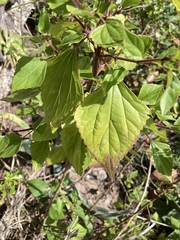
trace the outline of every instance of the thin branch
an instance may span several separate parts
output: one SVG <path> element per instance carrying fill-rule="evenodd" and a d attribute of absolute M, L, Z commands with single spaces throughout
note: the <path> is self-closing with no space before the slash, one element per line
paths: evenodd
<path fill-rule="evenodd" d="M 81 7 L 81 3 L 77 0 L 72 0 L 76 7 L 80 9 Z"/>
<path fill-rule="evenodd" d="M 143 193 L 140 200 L 135 209 L 133 214 L 130 218 L 126 225 L 126 227 L 122 229 L 119 233 L 113 240 L 117 240 L 121 238 L 120 237 L 122 234 L 123 233 L 126 231 L 132 221 L 134 217 L 139 211 L 139 209 L 144 199 L 147 192 L 147 191 L 149 184 L 151 172 L 152 164 L 151 160 L 150 163 L 150 165 L 149 166 L 147 178 Z M 147 205 L 146 203 L 145 206 Z M 143 207 L 144 209 L 144 206 Z"/>
<path fill-rule="evenodd" d="M 156 58 L 141 60 L 134 60 L 121 57 L 116 56 L 118 55 L 112 55 L 109 54 L 105 55 L 101 55 L 99 56 L 103 58 L 106 57 L 110 57 L 116 59 L 125 61 L 134 63 L 139 64 L 147 64 L 155 62 L 164 61 L 168 60 L 170 59 L 166 57 L 162 58 Z"/>

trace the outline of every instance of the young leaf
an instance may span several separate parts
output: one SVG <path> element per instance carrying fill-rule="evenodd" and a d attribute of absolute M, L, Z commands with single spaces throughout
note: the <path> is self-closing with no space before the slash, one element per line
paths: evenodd
<path fill-rule="evenodd" d="M 127 57 L 136 60 L 141 60 L 144 54 L 151 45 L 152 44 L 152 40 L 150 37 L 146 36 L 139 36 L 132 33 L 125 29 L 124 33 L 123 46 L 124 52 L 126 56 Z"/>
<path fill-rule="evenodd" d="M 146 106 L 128 89 L 124 83 L 120 83 L 112 87 L 106 95 L 104 95 L 104 90 L 101 88 L 87 97 L 83 103 L 77 109 L 75 113 L 75 119 L 81 135 L 84 141 L 88 148 L 97 160 L 102 164 L 109 175 L 112 179 L 114 177 L 115 169 L 120 161 L 132 146 L 136 140 L 139 135 L 141 130 L 145 124 L 147 118 L 148 110 Z"/>
<path fill-rule="evenodd" d="M 49 211 L 49 215 L 51 219 L 55 220 L 66 219 L 66 217 L 63 212 L 63 205 L 64 205 L 63 201 L 59 198 L 58 197 L 54 203 L 53 202 Z"/>
<path fill-rule="evenodd" d="M 169 145 L 164 143 L 153 141 L 152 141 L 150 145 L 150 152 L 151 158 L 154 164 L 156 169 L 162 174 L 166 176 L 171 182 L 172 169 L 173 159 L 170 147 Z"/>
<path fill-rule="evenodd" d="M 93 31 L 91 33 L 89 37 L 94 41 L 97 45 L 105 47 L 121 45 L 119 44 L 122 42 L 124 33 L 124 27 L 122 23 L 118 20 L 114 18 L 110 18 L 106 20 L 106 23 L 98 27 Z"/>
<path fill-rule="evenodd" d="M 141 87 L 140 92 L 138 97 L 147 104 L 150 105 L 155 105 L 160 99 L 161 95 L 163 91 L 163 85 L 151 84 L 146 84 Z"/>
<path fill-rule="evenodd" d="M 67 50 L 61 54 L 48 62 L 47 74 L 41 88 L 43 105 L 45 114 L 44 122 L 48 123 L 52 121 L 52 125 L 55 127 L 58 126 L 62 118 L 68 114 L 71 110 L 77 106 L 82 97 L 82 90 L 81 85 L 79 79 L 76 51 L 74 50 Z"/>
<path fill-rule="evenodd" d="M 21 138 L 16 134 L 12 133 L 8 135 L 7 136 L 8 140 L 7 141 L 9 142 L 5 149 L 1 152 L 0 153 L 0 157 L 3 158 L 7 158 L 12 156 L 17 153 L 20 147 L 21 143 Z"/>
<path fill-rule="evenodd" d="M 13 79 L 12 86 L 12 92 L 14 92 L 18 90 L 31 88 L 35 88 L 39 87 L 42 83 L 44 79 L 46 72 L 46 67 L 47 63 L 39 58 L 31 57 L 22 57 L 18 62 L 16 66 L 16 70 L 15 75 Z"/>
<path fill-rule="evenodd" d="M 176 77 L 174 77 L 174 78 L 170 85 L 165 91 L 161 98 L 160 103 L 161 112 L 163 115 L 167 113 L 177 100 L 177 99 L 180 95 L 180 82 L 178 78 Z"/>
<path fill-rule="evenodd" d="M 68 159 L 75 169 L 78 174 L 81 175 L 87 167 L 92 159 L 93 158 L 89 157 L 90 153 L 88 153 L 88 151 L 82 139 L 81 138 L 78 130 L 75 123 L 71 123 L 73 124 L 69 125 L 62 130 L 61 134 L 64 150 L 68 158 Z"/>
<path fill-rule="evenodd" d="M 31 147 L 30 145 L 32 159 L 33 163 L 33 166 L 35 169 L 36 170 L 42 165 L 49 153 L 49 142 L 47 141 L 42 141 L 40 142 L 31 142 Z"/>

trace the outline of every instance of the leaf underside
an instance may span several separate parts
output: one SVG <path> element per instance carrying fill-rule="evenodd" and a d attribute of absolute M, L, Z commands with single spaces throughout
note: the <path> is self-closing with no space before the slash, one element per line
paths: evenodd
<path fill-rule="evenodd" d="M 139 135 L 141 130 L 145 124 L 147 119 L 148 110 L 146 106 L 128 89 L 124 83 L 119 83 L 118 85 L 114 85 L 105 97 L 102 88 L 101 88 L 87 97 L 80 107 L 78 107 L 75 113 L 75 118 L 80 134 L 91 153 L 93 154 L 97 161 L 99 161 L 104 167 L 112 179 L 114 176 L 115 169 L 119 162 L 133 145 Z"/>

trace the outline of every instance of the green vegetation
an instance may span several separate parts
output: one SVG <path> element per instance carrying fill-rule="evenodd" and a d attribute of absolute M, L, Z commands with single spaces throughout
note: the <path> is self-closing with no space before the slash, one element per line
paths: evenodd
<path fill-rule="evenodd" d="M 43 234 L 47 240 L 70 239 L 160 239 L 176 239 L 180 234 L 180 199 L 178 170 L 180 157 L 180 107 L 179 103 L 180 89 L 180 37 L 179 18 L 180 6 L 178 0 L 170 1 L 132 0 L 112 1 L 71 1 L 67 0 L 61 1 L 48 0 L 41 8 L 37 8 L 33 16 L 36 20 L 36 28 L 33 35 L 18 36 L 3 29 L 0 36 L 0 48 L 7 56 L 7 63 L 12 66 L 16 65 L 16 69 L 12 84 L 11 93 L 2 100 L 13 103 L 20 103 L 15 114 L 1 113 L 1 117 L 15 122 L 22 129 L 14 131 L 1 126 L 0 147 L 0 159 L 10 158 L 21 151 L 30 154 L 33 168 L 38 171 L 45 163 L 49 166 L 66 162 L 60 176 L 52 181 L 48 181 L 37 178 L 30 178 L 24 173 L 17 172 L 11 173 L 5 172 L 0 188 L 3 200 L 16 194 L 17 184 L 24 184 L 37 210 L 36 215 L 32 216 L 27 239 L 31 239 L 31 234 Z M 67 159 L 79 175 L 83 174 L 88 167 L 100 164 L 108 174 L 108 181 L 114 184 L 118 182 L 123 193 L 114 204 L 115 210 L 100 208 L 97 203 L 90 205 L 81 195 L 71 182 L 67 165 Z M 29 41 L 23 49 L 21 39 Z M 31 123 L 26 122 L 27 115 L 32 117 Z M 25 210 L 20 213 L 25 215 Z"/>

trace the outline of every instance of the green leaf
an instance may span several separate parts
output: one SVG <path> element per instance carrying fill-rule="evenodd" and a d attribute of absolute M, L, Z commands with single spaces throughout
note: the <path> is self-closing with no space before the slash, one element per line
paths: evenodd
<path fill-rule="evenodd" d="M 40 166 L 41 167 L 43 163 L 46 159 L 49 153 L 49 142 L 47 141 L 43 141 L 39 142 L 31 142 L 31 146 L 30 147 L 31 153 L 33 164 L 34 169 L 37 170 L 38 170 Z"/>
<path fill-rule="evenodd" d="M 34 130 L 33 136 L 33 140 L 36 141 L 43 141 L 55 139 L 57 137 L 57 133 L 52 133 L 51 127 L 50 124 L 46 124 L 46 123 L 42 125 L 41 125 Z"/>
<path fill-rule="evenodd" d="M 136 60 L 141 60 L 143 56 L 147 50 L 151 45 L 152 44 L 152 40 L 151 38 L 147 36 L 143 36 L 141 35 L 139 36 L 132 33 L 125 29 L 124 33 L 123 46 L 124 52 L 126 56 L 127 57 Z"/>
<path fill-rule="evenodd" d="M 62 37 L 67 30 L 71 29 L 74 30 L 75 28 L 77 32 L 79 30 L 80 33 L 80 28 L 79 23 L 75 22 L 63 21 L 62 19 L 61 21 L 55 24 L 51 24 L 50 26 L 49 33 L 53 34 L 51 35 L 53 36 L 57 38 L 57 39 L 62 38 Z"/>
<path fill-rule="evenodd" d="M 179 0 L 173 0 L 173 4 L 174 4 L 178 12 L 180 12 L 180 4 Z"/>
<path fill-rule="evenodd" d="M 29 89 L 24 89 L 18 90 L 12 93 L 6 97 L 2 99 L 3 101 L 12 102 L 16 102 L 21 101 L 26 99 L 31 98 L 39 94 L 40 90 L 39 88 L 31 88 Z"/>
<path fill-rule="evenodd" d="M 42 33 L 47 33 L 50 27 L 50 21 L 49 14 L 44 8 L 41 13 L 40 13 L 38 25 L 38 31 Z"/>
<path fill-rule="evenodd" d="M 163 92 L 163 85 L 151 84 L 145 84 L 147 85 L 143 85 L 140 90 L 139 95 L 138 97 L 147 104 L 150 105 L 154 105 L 159 101 L 161 96 Z"/>
<path fill-rule="evenodd" d="M 173 159 L 170 147 L 169 145 L 164 143 L 153 141 L 152 141 L 150 145 L 150 152 L 151 158 L 153 162 L 155 167 L 160 173 L 164 175 L 169 179 L 171 180 L 172 171 Z"/>
<path fill-rule="evenodd" d="M 65 35 L 62 40 L 62 43 L 61 44 L 63 45 L 77 43 L 84 37 L 84 34 L 77 33 L 76 31 L 71 30 L 67 30 L 65 33 Z"/>
<path fill-rule="evenodd" d="M 65 154 L 63 146 L 59 146 L 57 147 L 51 147 L 51 151 L 50 151 L 48 156 L 47 157 L 47 161 L 46 159 L 47 165 L 52 165 L 58 163 L 60 163 L 66 159 L 66 154 Z"/>
<path fill-rule="evenodd" d="M 0 152 L 4 152 L 3 151 L 8 145 L 10 141 L 8 137 L 6 136 L 0 136 Z"/>
<path fill-rule="evenodd" d="M 5 149 L 0 153 L 0 157 L 3 158 L 7 158 L 12 156 L 17 153 L 20 147 L 21 143 L 21 138 L 16 134 L 12 133 L 8 135 L 7 136 L 8 140 L 7 141 L 9 142 Z"/>
<path fill-rule="evenodd" d="M 75 123 L 71 123 L 73 124 L 69 125 L 62 130 L 61 132 L 62 142 L 64 149 L 65 152 L 68 158 L 68 159 L 75 169 L 78 174 L 81 175 L 87 167 L 92 159 L 91 156 L 86 147 L 84 144 L 83 140 L 81 138 L 78 130 Z"/>
<path fill-rule="evenodd" d="M 66 7 L 68 11 L 69 12 L 75 15 L 76 15 L 90 19 L 92 18 L 94 19 L 95 17 L 93 13 L 92 14 L 91 9 L 79 9 L 76 7 L 70 5 L 66 5 Z"/>
<path fill-rule="evenodd" d="M 6 4 L 8 0 L 0 0 L 0 4 Z"/>
<path fill-rule="evenodd" d="M 2 115 L 2 118 L 7 119 L 14 122 L 20 126 L 25 129 L 28 129 L 29 127 L 29 125 L 23 120 L 14 114 L 10 113 L 2 113 L 4 114 L 0 114 L 1 117 Z"/>
<path fill-rule="evenodd" d="M 178 78 L 176 77 L 175 76 L 169 87 L 166 89 L 161 98 L 160 103 L 161 112 L 163 115 L 166 114 L 175 103 L 177 100 L 177 99 L 180 95 L 180 82 Z"/>
<path fill-rule="evenodd" d="M 160 137 L 163 141 L 167 141 L 166 133 L 167 132 L 163 130 L 163 131 L 158 130 L 153 119 L 151 118 L 149 118 L 146 122 L 146 124 L 148 127 L 150 129 Z"/>
<path fill-rule="evenodd" d="M 46 67 L 47 63 L 39 58 L 33 57 L 22 57 L 18 62 L 16 66 L 16 70 L 15 75 L 13 79 L 12 86 L 12 92 L 14 92 L 18 90 L 31 88 L 35 88 L 39 87 L 42 83 L 44 79 L 46 72 Z"/>
<path fill-rule="evenodd" d="M 48 62 L 48 68 L 46 77 L 43 83 L 41 88 L 42 94 L 42 98 L 45 115 L 44 122 L 51 122 L 54 127 L 58 126 L 63 117 L 65 117 L 70 111 L 74 109 L 82 98 L 82 90 L 81 85 L 79 79 L 76 51 L 74 50 L 67 50 L 61 54 Z"/>
<path fill-rule="evenodd" d="M 66 219 L 66 217 L 63 212 L 63 208 L 64 204 L 62 200 L 59 198 L 57 198 L 55 202 L 51 204 L 50 210 L 49 211 L 49 215 L 51 219 L 55 220 L 59 220 Z"/>
<path fill-rule="evenodd" d="M 124 156 L 132 147 L 140 133 L 140 131 L 146 123 L 147 115 L 149 111 L 145 105 L 128 89 L 124 83 L 120 83 L 120 84 L 113 86 L 109 91 L 107 95 L 104 95 L 104 91 L 101 87 L 95 92 L 91 93 L 85 100 L 77 109 L 75 113 L 75 119 L 81 135 L 84 141 L 88 148 L 97 160 L 102 164 L 109 175 L 112 179 L 114 177 L 115 169 L 120 161 Z"/>
<path fill-rule="evenodd" d="M 122 0 L 121 6 L 123 7 L 121 8 L 127 8 L 132 6 L 136 6 L 142 1 L 140 0 Z"/>
<path fill-rule="evenodd" d="M 106 21 L 106 23 L 98 27 L 90 33 L 89 37 L 98 45 L 100 46 L 107 47 L 120 45 L 123 39 L 124 33 L 124 27 L 122 23 L 118 20 L 115 18 L 108 18 Z"/>
<path fill-rule="evenodd" d="M 16 109 L 16 114 L 19 115 L 24 115 L 22 116 L 33 114 L 31 115 L 39 113 L 38 112 L 39 103 L 30 105 L 22 106 L 18 106 L 17 111 Z"/>
<path fill-rule="evenodd" d="M 54 10 L 55 9 L 63 5 L 64 5 L 70 1 L 68 0 L 60 0 L 62 1 L 56 0 L 47 0 L 47 2 L 50 8 Z"/>
<path fill-rule="evenodd" d="M 35 197 L 39 197 L 43 195 L 46 195 L 47 193 L 47 183 L 39 179 L 31 179 L 33 180 L 28 180 L 27 182 L 29 186 L 29 190 L 31 191 L 34 196 Z"/>

